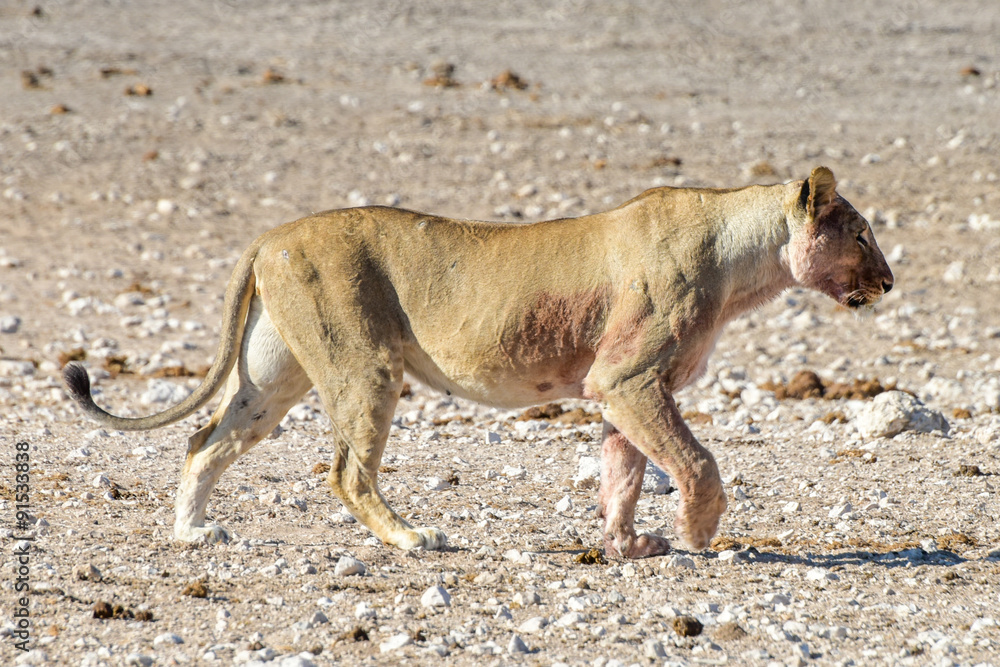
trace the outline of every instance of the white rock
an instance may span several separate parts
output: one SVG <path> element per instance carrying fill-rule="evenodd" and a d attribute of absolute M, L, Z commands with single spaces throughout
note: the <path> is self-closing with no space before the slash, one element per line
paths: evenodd
<path fill-rule="evenodd" d="M 835 505 L 828 514 L 828 518 L 838 518 L 843 517 L 851 513 L 854 510 L 850 502 Z"/>
<path fill-rule="evenodd" d="M 169 215 L 178 209 L 178 206 L 173 201 L 166 199 L 157 200 L 156 211 L 162 215 Z"/>
<path fill-rule="evenodd" d="M 805 579 L 811 581 L 827 581 L 825 580 L 834 581 L 839 580 L 839 576 L 822 568 L 813 568 L 806 572 Z"/>
<path fill-rule="evenodd" d="M 424 485 L 424 489 L 428 491 L 442 491 L 451 488 L 451 483 L 446 480 L 436 477 L 432 477 L 427 479 Z"/>
<path fill-rule="evenodd" d="M 154 662 L 153 657 L 142 654 L 134 653 L 126 654 L 125 661 L 125 665 L 135 665 L 141 667 L 150 667 Z"/>
<path fill-rule="evenodd" d="M 111 485 L 110 479 L 102 473 L 98 475 L 93 479 L 91 483 L 93 487 L 99 488 L 106 487 L 110 487 Z"/>
<path fill-rule="evenodd" d="M 541 616 L 536 616 L 526 620 L 518 626 L 518 631 L 522 633 L 529 634 L 537 633 L 549 624 L 546 618 Z"/>
<path fill-rule="evenodd" d="M 802 507 L 801 503 L 792 501 L 785 504 L 781 510 L 785 513 L 795 513 L 801 511 Z"/>
<path fill-rule="evenodd" d="M 569 511 L 573 506 L 570 496 L 566 495 L 555 504 L 555 510 L 560 513 Z"/>
<path fill-rule="evenodd" d="M 79 459 L 86 458 L 91 456 L 91 451 L 85 447 L 81 447 L 70 452 L 67 456 L 68 459 Z"/>
<path fill-rule="evenodd" d="M 508 644 L 507 649 L 508 654 L 519 654 L 528 653 L 529 649 L 523 640 L 519 636 L 515 634 L 511 638 Z"/>
<path fill-rule="evenodd" d="M 643 648 L 646 659 L 647 658 L 655 661 L 666 657 L 666 652 L 664 646 L 660 641 L 653 639 L 648 639 L 643 644 Z"/>
<path fill-rule="evenodd" d="M 426 608 L 431 607 L 446 607 L 450 606 L 451 598 L 450 594 L 441 586 L 433 586 L 425 591 L 421 597 L 421 605 Z"/>
<path fill-rule="evenodd" d="M 907 430 L 927 433 L 936 430 L 947 433 L 950 427 L 946 418 L 940 413 L 925 407 L 920 400 L 902 391 L 889 391 L 878 395 L 859 412 L 854 421 L 861 435 L 866 438 L 890 437 Z"/>
<path fill-rule="evenodd" d="M 22 322 L 20 318 L 16 316 L 5 316 L 0 318 L 0 333 L 12 334 L 17 333 Z"/>
<path fill-rule="evenodd" d="M 789 596 L 783 593 L 768 593 L 763 596 L 766 603 L 777 605 L 777 604 L 786 605 L 790 604 L 790 600 Z"/>
<path fill-rule="evenodd" d="M 49 656 L 43 649 L 33 649 L 22 653 L 13 661 L 18 665 L 42 665 L 49 662 Z"/>
<path fill-rule="evenodd" d="M 600 459 L 597 457 L 585 456 L 581 456 L 579 461 L 577 473 L 572 479 L 574 483 L 578 483 L 593 479 L 597 481 L 600 477 Z"/>
<path fill-rule="evenodd" d="M 173 633 L 164 633 L 155 637 L 153 641 L 154 646 L 158 646 L 164 644 L 183 644 L 184 642 L 183 638 Z"/>
<path fill-rule="evenodd" d="M 581 613 L 577 611 L 571 611 L 562 615 L 555 623 L 556 626 L 561 627 L 569 627 L 586 622 L 586 617 Z"/>
<path fill-rule="evenodd" d="M 34 375 L 35 371 L 35 365 L 29 361 L 24 361 L 4 359 L 0 361 L 0 376 L 9 377 L 24 377 Z"/>
<path fill-rule="evenodd" d="M 310 623 L 314 626 L 328 623 L 329 619 L 326 615 L 319 611 L 317 611 L 308 619 Z"/>
<path fill-rule="evenodd" d="M 688 569 L 695 570 L 696 566 L 695 562 L 692 558 L 676 554 L 671 556 L 669 560 L 665 563 L 667 568 L 676 569 Z"/>
<path fill-rule="evenodd" d="M 400 633 L 389 637 L 386 641 L 379 643 L 380 652 L 384 653 L 387 652 L 400 649 L 413 643 L 412 637 L 406 633 Z"/>
<path fill-rule="evenodd" d="M 501 444 L 502 440 L 501 436 L 497 433 L 491 431 L 487 431 L 485 435 L 485 443 L 489 445 L 492 444 Z"/>
<path fill-rule="evenodd" d="M 147 406 L 161 403 L 174 404 L 178 403 L 186 398 L 192 391 L 185 386 L 159 379 L 150 379 L 147 385 L 147 391 L 141 395 L 140 400 L 142 404 Z"/>
<path fill-rule="evenodd" d="M 516 467 L 505 465 L 501 473 L 501 474 L 509 479 L 513 479 L 520 480 L 525 478 L 527 473 L 526 469 L 522 467 Z"/>
<path fill-rule="evenodd" d="M 960 261 L 955 261 L 949 264 L 942 277 L 945 282 L 959 282 L 964 280 L 965 275 L 964 266 L 964 262 Z"/>
<path fill-rule="evenodd" d="M 278 491 L 272 490 L 273 491 L 268 491 L 261 494 L 258 499 L 261 504 L 280 504 L 282 501 L 282 497 Z"/>
<path fill-rule="evenodd" d="M 335 566 L 334 574 L 340 576 L 363 575 L 366 570 L 366 566 L 360 561 L 349 555 L 342 555 Z"/>
<path fill-rule="evenodd" d="M 354 614 L 355 618 L 359 620 L 364 620 L 371 619 L 376 617 L 376 612 L 367 601 L 362 601 L 357 604 Z"/>

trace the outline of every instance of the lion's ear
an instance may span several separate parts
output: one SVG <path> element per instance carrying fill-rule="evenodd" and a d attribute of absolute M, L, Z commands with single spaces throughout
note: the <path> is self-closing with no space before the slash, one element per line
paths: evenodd
<path fill-rule="evenodd" d="M 821 166 L 815 168 L 808 179 L 804 181 L 800 195 L 800 203 L 807 213 L 810 219 L 815 218 L 817 212 L 833 202 L 836 196 L 836 180 L 831 170 L 825 167 Z"/>

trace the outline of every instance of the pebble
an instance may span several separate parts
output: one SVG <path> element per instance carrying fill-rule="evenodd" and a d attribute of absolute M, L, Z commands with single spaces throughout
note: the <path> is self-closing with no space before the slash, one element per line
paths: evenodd
<path fill-rule="evenodd" d="M 345 555 L 340 557 L 334 569 L 334 574 L 340 576 L 363 575 L 366 571 L 366 566 L 360 561 L 351 556 Z"/>
<path fill-rule="evenodd" d="M 854 423 L 863 438 L 891 437 L 905 431 L 928 433 L 936 430 L 947 434 L 950 428 L 948 421 L 941 413 L 928 408 L 917 398 L 905 392 L 899 391 L 887 391 L 877 396 L 863 407 L 855 418 Z"/>
<path fill-rule="evenodd" d="M 35 366 L 32 362 L 6 359 L 0 360 L 0 376 L 7 377 L 24 377 L 34 375 L 35 371 Z"/>
<path fill-rule="evenodd" d="M 88 563 L 75 566 L 73 570 L 73 574 L 76 579 L 83 581 L 99 582 L 103 579 L 101 572 L 92 564 Z"/>
<path fill-rule="evenodd" d="M 833 519 L 843 517 L 850 514 L 853 510 L 852 504 L 848 502 L 836 505 L 828 512 L 828 518 Z"/>
<path fill-rule="evenodd" d="M 435 607 L 449 607 L 451 602 L 451 596 L 442 586 L 434 586 L 427 589 L 421 597 L 421 605 L 426 608 Z"/>
<path fill-rule="evenodd" d="M 801 503 L 792 501 L 785 504 L 782 509 L 782 513 L 796 513 L 801 511 L 802 507 Z"/>
<path fill-rule="evenodd" d="M 578 469 L 576 475 L 571 479 L 576 485 L 590 480 L 598 480 L 600 477 L 600 459 L 597 457 L 585 456 L 581 456 L 578 465 Z"/>
<path fill-rule="evenodd" d="M 354 614 L 355 618 L 359 620 L 364 620 L 376 618 L 376 612 L 367 601 L 362 601 L 357 604 Z"/>
<path fill-rule="evenodd" d="M 497 433 L 491 431 L 487 431 L 485 435 L 485 444 L 501 444 L 502 440 L 501 436 Z"/>
<path fill-rule="evenodd" d="M 15 659 L 15 664 L 22 665 L 41 665 L 49 662 L 49 658 L 46 652 L 40 649 L 33 649 L 23 653 Z"/>
<path fill-rule="evenodd" d="M 379 644 L 380 652 L 384 653 L 402 648 L 413 643 L 412 637 L 406 633 L 400 633 L 390 637 Z"/>
<path fill-rule="evenodd" d="M 556 626 L 561 627 L 569 627 L 586 622 L 586 617 L 581 613 L 577 611 L 571 611 L 562 615 L 555 623 Z"/>
<path fill-rule="evenodd" d="M 573 506 L 570 496 L 566 495 L 555 504 L 555 511 L 561 513 L 569 511 Z"/>
<path fill-rule="evenodd" d="M 135 653 L 131 653 L 125 656 L 125 665 L 135 665 L 141 667 L 150 667 L 154 662 L 153 657 L 142 654 Z"/>
<path fill-rule="evenodd" d="M 5 316 L 0 318 L 0 333 L 11 334 L 17 333 L 20 328 L 22 322 L 21 318 L 14 316 Z"/>
<path fill-rule="evenodd" d="M 140 397 L 140 402 L 147 406 L 164 403 L 171 404 L 176 404 L 183 400 L 191 393 L 191 389 L 183 385 L 177 384 L 159 379 L 150 379 L 147 385 L 147 389 Z"/>
<path fill-rule="evenodd" d="M 173 633 L 164 633 L 155 637 L 153 641 L 154 646 L 158 646 L 164 644 L 183 644 L 184 642 L 183 638 Z"/>
<path fill-rule="evenodd" d="M 107 476 L 102 473 L 98 475 L 92 480 L 91 485 L 96 488 L 109 487 L 111 486 L 111 481 Z"/>
<path fill-rule="evenodd" d="M 545 617 L 539 616 L 528 618 L 518 626 L 518 631 L 522 633 L 529 634 L 537 633 L 538 632 L 548 625 L 548 621 Z"/>
<path fill-rule="evenodd" d="M 528 653 L 529 649 L 521 637 L 515 634 L 511 638 L 508 644 L 507 649 L 508 654 L 519 654 Z"/>

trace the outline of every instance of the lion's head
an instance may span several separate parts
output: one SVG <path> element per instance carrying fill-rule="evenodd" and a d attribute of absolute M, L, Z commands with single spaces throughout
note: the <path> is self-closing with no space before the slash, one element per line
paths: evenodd
<path fill-rule="evenodd" d="M 789 215 L 791 236 L 787 249 L 787 259 L 793 278 L 801 285 L 824 293 L 851 310 L 869 309 L 893 287 L 893 275 L 877 244 L 869 224 L 845 199 L 836 193 L 836 181 L 832 172 L 825 167 L 817 167 L 803 183 Z"/>

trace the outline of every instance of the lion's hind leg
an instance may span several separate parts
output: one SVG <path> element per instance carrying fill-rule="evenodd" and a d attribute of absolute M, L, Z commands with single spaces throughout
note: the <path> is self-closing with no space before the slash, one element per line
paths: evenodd
<path fill-rule="evenodd" d="M 274 429 L 288 411 L 310 387 L 309 379 L 278 334 L 258 299 L 254 299 L 249 312 L 247 328 L 239 360 L 230 375 L 224 395 L 209 424 L 191 437 L 175 503 L 176 515 L 174 527 L 175 538 L 184 541 L 204 540 L 210 542 L 228 541 L 228 533 L 222 526 L 205 524 L 205 515 L 210 494 L 226 468 Z"/>
<path fill-rule="evenodd" d="M 614 426 L 605 420 L 601 456 L 601 475 L 598 508 L 598 516 L 605 519 L 604 532 L 605 553 L 609 556 L 635 559 L 661 555 L 671 550 L 667 539 L 657 535 L 644 533 L 637 535 L 634 528 L 634 510 L 640 494 L 647 458 Z"/>
<path fill-rule="evenodd" d="M 333 425 L 335 452 L 328 480 L 333 491 L 353 516 L 375 533 L 383 542 L 404 549 L 420 547 L 431 550 L 444 548 L 447 536 L 435 527 L 414 527 L 399 516 L 388 504 L 378 488 L 377 477 L 383 452 L 387 441 L 393 414 L 402 386 L 402 369 L 379 366 L 373 359 L 371 364 L 347 380 L 334 382 L 326 386 L 317 386 Z"/>

